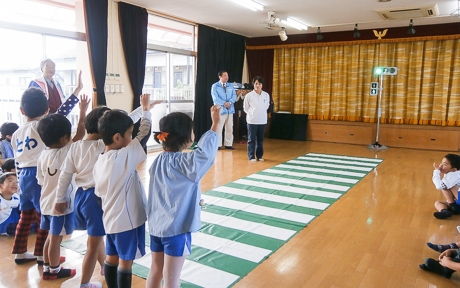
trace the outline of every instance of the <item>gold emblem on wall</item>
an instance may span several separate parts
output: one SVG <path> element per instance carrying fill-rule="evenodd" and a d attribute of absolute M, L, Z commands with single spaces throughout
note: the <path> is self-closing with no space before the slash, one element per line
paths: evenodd
<path fill-rule="evenodd" d="M 389 29 L 386 29 L 382 31 L 373 30 L 374 34 L 378 39 L 382 39 L 382 36 L 383 38 L 386 34 L 388 30 Z"/>

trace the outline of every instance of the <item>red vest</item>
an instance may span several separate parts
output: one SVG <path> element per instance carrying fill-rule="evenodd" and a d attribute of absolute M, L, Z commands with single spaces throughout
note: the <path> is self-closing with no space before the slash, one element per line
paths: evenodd
<path fill-rule="evenodd" d="M 61 102 L 61 98 L 59 93 L 57 89 L 56 83 L 54 83 L 53 88 L 47 83 L 48 93 L 48 99 L 49 113 L 55 113 L 62 103 Z"/>

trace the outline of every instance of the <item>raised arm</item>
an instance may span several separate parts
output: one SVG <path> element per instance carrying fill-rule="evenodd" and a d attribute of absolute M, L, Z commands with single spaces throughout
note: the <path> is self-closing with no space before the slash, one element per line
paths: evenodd
<path fill-rule="evenodd" d="M 142 94 L 140 97 L 140 101 L 142 109 L 142 114 L 141 123 L 139 129 L 139 131 L 135 138 L 140 142 L 143 138 L 149 134 L 149 132 L 151 125 L 151 115 L 149 109 L 150 111 L 150 95 L 148 94 Z"/>
<path fill-rule="evenodd" d="M 86 112 L 89 106 L 89 97 L 84 94 L 80 96 L 79 108 L 80 108 L 79 120 L 76 133 L 71 142 L 75 142 L 79 140 L 84 139 L 83 138 L 85 134 L 85 129 L 84 120 L 86 116 Z"/>

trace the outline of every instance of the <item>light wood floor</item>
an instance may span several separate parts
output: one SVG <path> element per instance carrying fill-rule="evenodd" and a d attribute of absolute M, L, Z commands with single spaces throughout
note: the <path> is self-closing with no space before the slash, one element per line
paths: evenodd
<path fill-rule="evenodd" d="M 203 192 L 309 152 L 313 152 L 368 157 L 376 157 L 385 159 L 376 170 L 368 175 L 286 244 L 235 285 L 235 287 L 437 287 L 460 287 L 460 273 L 455 273 L 451 280 L 420 270 L 417 266 L 427 257 L 437 258 L 438 254 L 427 247 L 425 242 L 448 243 L 460 240 L 456 227 L 460 222 L 460 216 L 455 216 L 447 220 L 437 220 L 431 215 L 434 211 L 433 203 L 442 196 L 434 187 L 431 180 L 433 162 L 439 163 L 447 152 L 392 148 L 377 153 L 362 146 L 325 143 L 321 142 L 306 142 L 266 139 L 266 162 L 251 163 L 247 160 L 245 144 L 235 144 L 236 151 L 223 150 L 218 152 L 215 164 L 201 182 Z M 82 256 L 62 248 L 62 254 L 68 258 L 64 266 L 77 268 L 77 276 L 66 281 L 44 281 L 40 280 L 41 268 L 34 264 L 15 265 L 11 249 L 13 238 L 1 236 L 0 241 L 0 287 L 79 287 Z M 148 159 L 139 169 L 141 177 L 147 183 L 147 170 L 157 153 L 150 153 Z M 133 275 L 133 287 L 145 287 L 145 280 Z M 105 283 L 97 267 L 92 279 Z M 34 235 L 29 238 L 29 251 L 33 251 Z"/>

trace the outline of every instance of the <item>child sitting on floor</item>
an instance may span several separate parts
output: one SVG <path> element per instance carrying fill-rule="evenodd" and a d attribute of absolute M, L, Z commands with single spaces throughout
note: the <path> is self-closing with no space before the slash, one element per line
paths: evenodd
<path fill-rule="evenodd" d="M 16 173 L 10 172 L 5 172 L 0 175 L 0 235 L 13 236 L 15 235 L 16 227 L 18 223 L 20 218 L 19 203 L 20 199 L 17 193 L 18 189 L 18 182 L 17 178 Z"/>
<path fill-rule="evenodd" d="M 432 180 L 437 190 L 441 190 L 446 200 L 447 201 L 441 201 L 439 200 L 435 202 L 435 208 L 439 211 L 434 213 L 434 217 L 438 219 L 445 219 L 450 217 L 454 214 L 460 214 L 460 206 L 457 197 L 460 184 L 460 156 L 455 154 L 447 154 L 442 160 L 438 167 L 434 162 L 433 164 L 434 170 Z M 441 178 L 441 173 L 444 176 Z"/>
<path fill-rule="evenodd" d="M 451 278 L 452 274 L 457 271 L 460 271 L 460 248 L 456 249 L 449 249 L 442 252 L 437 260 L 430 258 L 426 258 L 424 263 L 418 266 L 423 270 L 436 273 L 440 275 L 445 278 Z"/>

